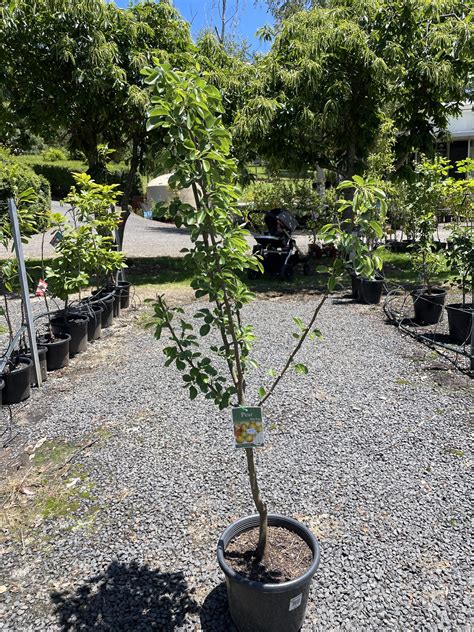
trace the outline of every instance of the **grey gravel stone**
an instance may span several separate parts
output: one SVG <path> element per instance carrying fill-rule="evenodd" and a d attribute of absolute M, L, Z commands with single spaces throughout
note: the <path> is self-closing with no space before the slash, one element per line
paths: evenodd
<path fill-rule="evenodd" d="M 319 537 L 323 559 L 311 590 L 304 630 L 405 630 L 468 629 L 469 525 L 470 507 L 468 412 L 473 406 L 469 380 L 451 372 L 442 387 L 415 357 L 425 350 L 361 306 L 327 302 L 318 325 L 325 339 L 305 346 L 299 359 L 310 368 L 308 376 L 287 375 L 277 396 L 266 405 L 267 445 L 257 455 L 262 489 L 271 510 L 301 519 Z M 85 500 L 79 513 L 83 518 L 88 507 L 98 510 L 93 525 L 81 527 L 77 516 L 43 524 L 23 554 L 21 544 L 7 541 L 2 550 L 0 583 L 8 588 L 0 597 L 0 619 L 6 632 L 38 630 L 199 630 L 232 631 L 222 577 L 214 555 L 219 533 L 235 518 L 253 512 L 244 466 L 244 455 L 233 449 L 229 412 L 217 413 L 204 399 L 188 400 L 179 375 L 163 367 L 163 345 L 139 327 L 132 312 L 59 375 L 51 374 L 45 385 L 15 415 L 18 439 L 30 444 L 43 437 L 80 442 L 100 431 L 104 437 L 79 457 L 93 487 L 93 500 Z M 308 320 L 316 298 L 312 297 L 258 301 L 246 312 L 260 338 L 255 354 L 263 365 L 249 377 L 249 403 L 255 403 L 257 387 L 270 384 L 265 369 L 280 367 L 292 342 L 292 314 Z M 462 451 L 463 457 L 452 453 L 451 447 Z M 410 385 L 396 384 L 403 377 Z"/>

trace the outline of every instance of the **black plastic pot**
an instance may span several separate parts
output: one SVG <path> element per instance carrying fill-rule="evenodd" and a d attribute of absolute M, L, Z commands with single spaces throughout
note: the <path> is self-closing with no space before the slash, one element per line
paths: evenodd
<path fill-rule="evenodd" d="M 130 290 L 131 282 L 121 281 L 117 283 L 120 289 L 121 303 L 121 309 L 125 309 L 129 308 L 130 302 Z"/>
<path fill-rule="evenodd" d="M 114 290 L 114 294 L 113 295 L 114 299 L 113 308 L 113 317 L 115 318 L 121 315 L 121 292 L 120 288 L 116 287 Z"/>
<path fill-rule="evenodd" d="M 47 348 L 47 371 L 53 371 L 61 369 L 67 366 L 69 362 L 69 349 L 71 337 L 68 333 L 57 333 L 52 341 L 48 336 L 38 336 L 38 342 Z"/>
<path fill-rule="evenodd" d="M 85 314 L 77 313 L 68 313 L 66 317 L 60 315 L 52 319 L 51 320 L 51 326 L 54 334 L 61 333 L 66 333 L 70 335 L 71 339 L 69 345 L 69 354 L 72 356 L 86 351 L 88 339 L 88 324 L 89 318 Z"/>
<path fill-rule="evenodd" d="M 98 340 L 101 336 L 102 323 L 101 325 L 102 315 L 104 308 L 101 303 L 95 303 L 91 303 L 85 304 L 81 311 L 86 315 L 89 319 L 87 327 L 87 333 L 88 341 Z"/>
<path fill-rule="evenodd" d="M 40 364 L 42 381 L 47 381 L 47 347 L 42 345 L 40 347 L 38 344 L 38 353 Z M 22 353 L 21 357 L 26 357 L 32 361 L 31 374 L 31 385 L 35 386 L 37 385 L 36 374 L 34 366 L 33 359 L 31 351 L 28 349 L 23 353 Z"/>
<path fill-rule="evenodd" d="M 431 293 L 428 293 L 427 289 L 419 288 L 411 293 L 413 299 L 416 323 L 422 325 L 436 324 L 442 320 L 443 314 L 443 308 L 447 292 L 440 288 L 432 288 Z"/>
<path fill-rule="evenodd" d="M 235 572 L 227 563 L 224 556 L 225 550 L 230 541 L 240 534 L 259 524 L 259 516 L 255 515 L 242 518 L 228 527 L 222 535 L 218 543 L 217 554 L 218 563 L 225 574 L 230 612 L 233 621 L 239 632 L 297 632 L 303 624 L 311 581 L 319 565 L 320 551 L 316 538 L 305 526 L 295 520 L 275 514 L 268 514 L 268 525 L 283 527 L 294 532 L 308 544 L 313 554 L 313 561 L 304 575 L 291 581 L 277 584 L 263 583 L 250 580 Z"/>
<path fill-rule="evenodd" d="M 350 272 L 351 282 L 351 297 L 354 299 L 358 299 L 358 279 L 357 275 L 353 272 Z"/>
<path fill-rule="evenodd" d="M 3 392 L 5 384 L 4 380 L 2 379 L 0 379 L 0 408 L 3 404 Z"/>
<path fill-rule="evenodd" d="M 451 339 L 458 344 L 469 344 L 472 336 L 472 315 L 474 311 L 474 303 L 466 304 L 459 303 L 457 304 L 450 304 L 446 305 L 448 317 L 449 334 Z"/>
<path fill-rule="evenodd" d="M 384 280 L 380 279 L 370 280 L 362 278 L 360 279 L 359 294 L 359 300 L 366 304 L 379 304 L 381 299 L 384 284 Z"/>
<path fill-rule="evenodd" d="M 25 357 L 20 357 L 18 366 L 14 370 L 2 374 L 1 378 L 5 381 L 5 386 L 2 395 L 2 403 L 9 405 L 18 403 L 30 397 L 31 391 L 31 373 L 32 361 Z"/>
<path fill-rule="evenodd" d="M 113 321 L 113 317 L 114 303 L 115 301 L 114 296 L 110 296 L 110 297 L 102 299 L 99 304 L 103 309 L 101 316 L 101 325 L 102 329 L 108 328 L 112 325 Z"/>

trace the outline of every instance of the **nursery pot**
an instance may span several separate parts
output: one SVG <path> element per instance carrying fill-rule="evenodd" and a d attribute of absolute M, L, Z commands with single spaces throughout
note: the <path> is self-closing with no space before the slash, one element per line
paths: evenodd
<path fill-rule="evenodd" d="M 423 288 L 412 291 L 412 296 L 414 305 L 415 317 L 415 322 L 421 325 L 436 324 L 442 320 L 443 312 L 443 308 L 447 292 L 440 288 L 432 288 L 431 293 L 428 293 L 428 289 Z"/>
<path fill-rule="evenodd" d="M 43 382 L 47 380 L 47 347 L 43 345 L 39 345 L 37 346 L 40 365 L 41 373 L 41 377 Z M 33 361 L 33 357 L 30 349 L 26 349 L 24 353 L 22 353 L 21 357 L 26 357 L 32 361 L 31 374 L 31 386 L 37 386 L 36 373 Z"/>
<path fill-rule="evenodd" d="M 459 303 L 457 304 L 450 304 L 446 305 L 448 317 L 449 334 L 451 339 L 458 344 L 467 344 L 470 342 L 472 334 L 472 315 L 474 311 L 474 303 L 466 304 Z"/>
<path fill-rule="evenodd" d="M 102 319 L 102 315 L 104 308 L 101 303 L 94 303 L 90 302 L 92 303 L 85 304 L 81 310 L 89 319 L 87 326 L 87 335 L 88 341 L 98 340 L 101 336 L 101 331 L 102 327 L 101 323 Z"/>
<path fill-rule="evenodd" d="M 358 290 L 359 280 L 357 275 L 356 275 L 354 271 L 350 272 L 351 282 L 351 297 L 354 299 L 358 299 Z"/>
<path fill-rule="evenodd" d="M 377 279 L 371 280 L 362 278 L 360 279 L 359 294 L 359 300 L 366 304 L 379 304 L 380 302 L 384 284 L 384 279 Z"/>
<path fill-rule="evenodd" d="M 113 308 L 113 317 L 115 318 L 119 316 L 120 316 L 121 310 L 121 291 L 119 288 L 115 288 L 113 296 L 114 297 Z"/>
<path fill-rule="evenodd" d="M 29 358 L 24 357 L 20 357 L 18 366 L 14 370 L 2 374 L 2 378 L 5 382 L 5 386 L 2 395 L 3 404 L 9 405 L 18 403 L 30 397 L 31 390 L 31 386 L 30 382 L 32 362 Z"/>
<path fill-rule="evenodd" d="M 5 384 L 4 380 L 2 379 L 0 379 L 0 408 L 3 404 L 3 398 L 2 400 L 3 391 Z"/>
<path fill-rule="evenodd" d="M 295 520 L 275 514 L 268 514 L 268 525 L 283 527 L 296 533 L 311 549 L 313 556 L 312 563 L 303 575 L 290 581 L 281 583 L 266 583 L 250 580 L 235 572 L 227 563 L 224 556 L 226 547 L 232 539 L 251 528 L 259 526 L 259 515 L 254 515 L 242 518 L 231 525 L 224 531 L 219 540 L 217 550 L 218 562 L 225 575 L 231 617 L 239 632 L 297 632 L 303 624 L 311 581 L 318 567 L 320 559 L 320 547 L 314 535 L 303 525 Z"/>
<path fill-rule="evenodd" d="M 65 316 L 63 315 L 59 315 L 51 320 L 52 329 L 54 334 L 61 333 L 66 333 L 70 335 L 71 339 L 69 345 L 69 354 L 72 356 L 84 352 L 87 348 L 87 335 L 89 318 L 84 314 L 78 312 L 74 313 L 69 313 Z"/>
<path fill-rule="evenodd" d="M 68 333 L 57 333 L 53 341 L 47 336 L 38 336 L 38 342 L 47 348 L 47 371 L 54 371 L 66 367 L 69 362 L 69 349 L 71 337 Z"/>
<path fill-rule="evenodd" d="M 115 300 L 113 295 L 103 299 L 98 303 L 103 309 L 101 316 L 101 328 L 103 329 L 107 328 L 111 326 L 113 322 L 113 316 L 114 304 Z"/>
<path fill-rule="evenodd" d="M 130 302 L 130 289 L 131 283 L 126 281 L 119 281 L 118 286 L 120 289 L 120 294 L 121 300 L 120 298 L 121 304 L 120 302 L 121 309 L 125 309 L 129 308 Z"/>

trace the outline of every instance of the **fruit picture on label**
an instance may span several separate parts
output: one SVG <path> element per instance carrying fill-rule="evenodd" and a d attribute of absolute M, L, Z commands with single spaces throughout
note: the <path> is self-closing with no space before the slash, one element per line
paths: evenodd
<path fill-rule="evenodd" d="M 264 442 L 263 429 L 263 425 L 261 409 L 256 407 L 250 408 L 242 408 L 237 408 L 232 411 L 234 436 L 236 447 L 262 447 Z"/>

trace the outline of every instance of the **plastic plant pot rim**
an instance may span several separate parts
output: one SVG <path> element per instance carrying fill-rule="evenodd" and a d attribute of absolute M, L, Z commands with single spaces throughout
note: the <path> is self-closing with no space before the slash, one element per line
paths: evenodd
<path fill-rule="evenodd" d="M 238 520 L 225 529 L 219 539 L 217 549 L 217 557 L 219 565 L 227 577 L 252 589 L 264 593 L 283 593 L 301 586 L 310 581 L 318 569 L 320 561 L 320 547 L 318 541 L 309 529 L 300 522 L 288 517 L 278 514 L 268 514 L 268 525 L 286 528 L 297 534 L 311 548 L 313 555 L 313 560 L 307 571 L 302 575 L 290 581 L 279 583 L 266 583 L 250 580 L 233 570 L 227 563 L 225 559 L 225 548 L 230 541 L 246 531 L 259 525 L 260 519 L 258 514 L 244 517 Z"/>
<path fill-rule="evenodd" d="M 438 296 L 447 295 L 447 290 L 438 287 L 434 287 L 431 289 L 431 293 L 428 293 L 428 289 L 425 287 L 421 287 L 423 288 L 417 288 L 413 290 L 412 289 L 411 295 L 416 297 L 421 295 L 426 296 L 431 296 L 435 295 Z"/>
<path fill-rule="evenodd" d="M 39 343 L 41 346 L 45 346 L 47 347 L 60 344 L 71 340 L 71 335 L 63 332 L 62 332 L 55 334 L 54 339 L 55 340 L 49 341 L 45 341 L 40 338 Z"/>
<path fill-rule="evenodd" d="M 463 303 L 454 303 L 450 304 L 446 304 L 445 307 L 448 311 L 451 310 L 457 312 L 461 311 L 469 314 L 473 312 L 474 310 L 474 303 L 466 303 L 464 306 Z"/>

